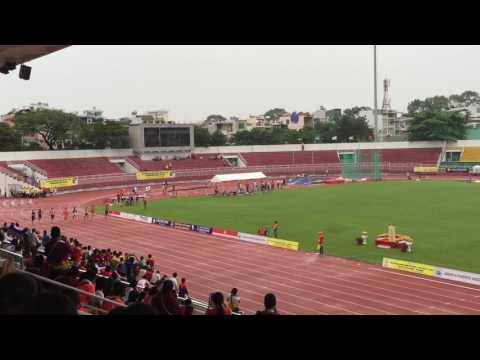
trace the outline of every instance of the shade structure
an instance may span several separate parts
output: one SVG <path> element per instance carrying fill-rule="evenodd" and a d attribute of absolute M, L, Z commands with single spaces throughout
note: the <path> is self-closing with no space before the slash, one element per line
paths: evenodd
<path fill-rule="evenodd" d="M 233 181 L 240 181 L 251 180 L 262 179 L 266 178 L 265 174 L 261 172 L 254 172 L 252 173 L 245 173 L 227 174 L 223 174 L 214 176 L 210 181 L 210 182 L 215 183 Z"/>

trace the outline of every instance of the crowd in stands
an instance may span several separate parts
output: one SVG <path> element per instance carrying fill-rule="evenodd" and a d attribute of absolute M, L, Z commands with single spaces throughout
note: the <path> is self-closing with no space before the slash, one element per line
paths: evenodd
<path fill-rule="evenodd" d="M 170 276 L 161 273 L 152 255 L 146 257 L 108 249 L 97 249 L 81 243 L 76 239 L 63 236 L 58 226 L 52 227 L 50 233 L 44 230 L 42 235 L 37 229 L 21 228 L 18 223 L 5 224 L 0 229 L 0 243 L 2 248 L 23 253 L 25 272 L 16 270 L 11 260 L 4 262 L 0 276 L 0 314 L 55 314 L 64 315 L 87 314 L 104 314 L 119 315 L 123 314 L 164 315 L 192 315 L 194 311 L 185 277 L 178 281 L 178 274 L 174 273 Z M 210 295 L 209 305 L 205 315 L 229 315 L 240 312 L 240 298 L 238 289 L 234 288 L 226 300 L 222 292 L 215 292 Z M 277 314 L 274 294 L 267 294 L 265 298 L 265 309 L 256 314 Z M 67 285 L 63 287 L 47 282 L 38 280 L 30 274 L 34 274 Z"/>

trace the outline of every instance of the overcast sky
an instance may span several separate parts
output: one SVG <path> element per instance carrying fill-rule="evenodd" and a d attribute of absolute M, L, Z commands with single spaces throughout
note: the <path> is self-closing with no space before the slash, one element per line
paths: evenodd
<path fill-rule="evenodd" d="M 105 115 L 110 118 L 129 116 L 132 111 L 169 110 L 171 120 L 179 122 L 194 122 L 202 120 L 210 114 L 221 114 L 225 116 L 247 116 L 251 114 L 261 114 L 274 107 L 282 107 L 289 111 L 313 111 L 322 105 L 328 108 L 360 106 L 373 106 L 373 46 L 326 46 L 321 45 L 309 46 L 126 46 L 73 46 L 29 63 L 33 67 L 31 81 L 18 80 L 18 70 L 6 76 L 0 73 L 0 113 L 35 102 L 47 102 L 52 107 L 81 112 L 94 106 L 105 111 Z M 409 101 L 439 94 L 448 95 L 466 90 L 480 91 L 480 46 L 396 46 L 378 46 L 379 107 L 383 96 L 382 80 L 387 76 L 391 81 L 392 108 L 404 112 Z"/>

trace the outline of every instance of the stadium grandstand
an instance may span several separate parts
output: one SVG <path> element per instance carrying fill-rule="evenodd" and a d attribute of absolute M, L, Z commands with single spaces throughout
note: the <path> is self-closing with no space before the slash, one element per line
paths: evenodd
<path fill-rule="evenodd" d="M 359 315 L 480 314 L 480 282 L 469 272 L 469 284 L 461 283 L 468 275 L 448 269 L 404 261 L 377 263 L 367 256 L 385 250 L 372 247 L 357 259 L 352 254 L 369 237 L 359 224 L 357 239 L 348 233 L 347 251 L 335 256 L 323 253 L 324 233 L 317 229 L 305 236 L 305 243 L 280 239 L 283 223 L 273 219 L 269 236 L 250 203 L 232 202 L 241 215 L 230 214 L 220 206 L 232 200 L 257 200 L 257 204 L 267 204 L 262 213 L 273 213 L 278 207 L 287 214 L 283 221 L 299 216 L 318 225 L 319 217 L 326 217 L 339 203 L 339 193 L 328 193 L 308 209 L 303 205 L 293 209 L 298 197 L 313 198 L 313 192 L 301 192 L 298 188 L 309 184 L 313 190 L 329 185 L 356 182 L 369 182 L 384 180 L 411 180 L 414 175 L 419 182 L 397 182 L 420 185 L 422 179 L 461 179 L 461 186 L 475 174 L 475 166 L 480 165 L 480 141 L 436 142 L 393 142 L 201 147 L 194 147 L 193 125 L 144 124 L 129 127 L 131 149 L 3 152 L 0 156 L 0 314 L 22 315 L 29 314 L 92 315 L 118 314 L 167 315 L 269 315 L 284 314 Z M 348 206 L 338 206 L 339 216 L 328 225 L 327 244 L 332 233 L 353 229 L 353 222 L 364 212 L 372 218 L 389 215 L 396 208 L 389 189 L 383 189 L 383 204 L 372 200 L 375 209 L 365 210 L 365 199 L 373 199 L 377 193 L 367 193 L 360 205 L 351 206 L 355 185 L 334 188 L 348 188 Z M 65 46 L 0 46 L 0 67 L 5 74 L 27 61 L 60 49 Z M 205 223 L 187 223 L 164 214 L 183 200 L 176 197 L 192 197 L 216 206 Z M 215 224 L 225 212 L 233 225 L 240 216 L 248 218 L 259 228 L 256 234 Z M 398 235 L 402 259 L 408 259 L 406 235 Z M 398 239 L 394 226 L 381 223 L 389 230 L 379 240 Z M 187 203 L 182 212 L 200 213 L 195 205 Z M 158 214 L 148 215 L 149 205 L 157 206 Z M 286 195 L 291 195 L 287 202 L 273 202 Z M 408 196 L 406 191 L 397 195 L 397 201 Z M 434 248 L 423 239 L 429 252 Z M 312 240 L 319 241 L 312 252 Z M 448 251 L 439 246 L 442 255 Z M 353 207 L 354 215 L 346 214 Z M 126 213 L 125 208 L 138 211 Z M 308 211 L 299 215 L 294 211 Z"/>

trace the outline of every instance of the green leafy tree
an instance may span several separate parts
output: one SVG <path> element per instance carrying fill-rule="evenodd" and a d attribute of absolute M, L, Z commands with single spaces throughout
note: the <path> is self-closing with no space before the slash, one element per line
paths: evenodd
<path fill-rule="evenodd" d="M 41 110 L 37 111 L 33 111 L 20 114 L 16 117 L 15 128 L 21 135 L 26 135 L 39 134 L 47 145 L 50 150 L 61 149 L 65 141 L 69 137 L 71 129 L 75 128 L 79 121 L 80 121 L 77 115 L 64 112 L 60 110 Z"/>
<path fill-rule="evenodd" d="M 4 123 L 0 123 L 0 151 L 17 151 L 21 149 L 21 136 L 15 131 L 6 124 Z"/>
<path fill-rule="evenodd" d="M 210 135 L 207 129 L 203 127 L 199 126 L 195 126 L 194 129 L 194 138 L 195 146 L 202 147 L 208 147 L 210 144 Z"/>
<path fill-rule="evenodd" d="M 210 145 L 213 146 L 222 146 L 226 145 L 227 141 L 227 137 L 220 131 L 217 130 L 211 135 L 210 140 Z"/>
<path fill-rule="evenodd" d="M 266 112 L 264 115 L 265 118 L 270 121 L 278 120 L 284 113 L 286 113 L 285 109 L 281 108 L 275 108 Z"/>
<path fill-rule="evenodd" d="M 222 122 L 227 120 L 224 116 L 217 114 L 212 114 L 214 115 L 209 115 L 206 120 L 206 122 Z"/>
<path fill-rule="evenodd" d="M 430 112 L 423 112 L 414 114 L 413 119 L 411 120 L 408 132 L 408 137 L 409 141 L 453 141 L 465 139 L 466 133 L 466 118 L 461 114 L 453 112 L 446 112 L 445 111 L 436 113 Z"/>

